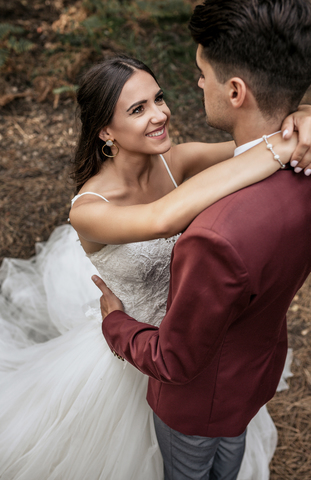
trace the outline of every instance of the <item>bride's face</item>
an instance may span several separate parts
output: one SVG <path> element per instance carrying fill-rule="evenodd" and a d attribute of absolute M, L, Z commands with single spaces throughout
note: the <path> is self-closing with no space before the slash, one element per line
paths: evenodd
<path fill-rule="evenodd" d="M 164 100 L 162 90 L 151 75 L 145 71 L 137 70 L 125 84 L 118 100 L 112 122 L 100 132 L 100 137 L 105 141 L 109 138 L 113 139 L 119 150 L 127 154 L 143 153 L 144 154 L 155 154 L 164 153 L 170 149 L 171 144 L 168 133 L 168 128 L 170 117 L 170 111 Z"/>

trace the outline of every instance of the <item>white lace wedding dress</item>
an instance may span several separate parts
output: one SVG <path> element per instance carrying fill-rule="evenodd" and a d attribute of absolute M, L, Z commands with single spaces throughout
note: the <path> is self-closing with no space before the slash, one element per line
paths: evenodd
<path fill-rule="evenodd" d="M 115 358 L 107 345 L 101 331 L 101 319 L 98 299 L 100 293 L 89 278 L 96 270 L 123 302 L 126 312 L 138 319 L 159 325 L 164 314 L 168 289 L 170 256 L 174 241 L 162 239 L 123 245 L 110 245 L 86 257 L 71 226 L 67 225 L 56 229 L 47 243 L 37 245 L 37 255 L 29 260 L 5 259 L 0 272 L 2 287 L 0 298 L 0 479 L 6 480 L 159 480 L 163 478 L 162 463 L 155 435 L 151 411 L 146 401 L 147 378 L 132 366 Z M 239 480 L 267 480 L 269 476 L 268 464 L 276 445 L 276 430 L 264 406 L 248 428 L 246 452 Z"/>

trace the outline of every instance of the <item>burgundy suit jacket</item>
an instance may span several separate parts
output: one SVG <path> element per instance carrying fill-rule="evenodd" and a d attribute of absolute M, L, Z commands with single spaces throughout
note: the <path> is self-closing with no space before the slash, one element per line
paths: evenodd
<path fill-rule="evenodd" d="M 159 328 L 138 322 L 121 311 L 112 312 L 103 322 L 103 333 L 111 349 L 150 377 L 147 398 L 152 409 L 170 427 L 185 434 L 214 437 L 219 436 L 236 436 L 242 433 L 253 416 L 275 393 L 282 371 L 287 351 L 286 313 L 291 301 L 311 270 L 311 180 L 302 174 L 294 174 L 290 169 L 278 172 L 264 181 L 244 189 L 223 199 L 204 211 L 196 218 L 177 242 L 172 255 L 170 288 L 166 314 Z"/>

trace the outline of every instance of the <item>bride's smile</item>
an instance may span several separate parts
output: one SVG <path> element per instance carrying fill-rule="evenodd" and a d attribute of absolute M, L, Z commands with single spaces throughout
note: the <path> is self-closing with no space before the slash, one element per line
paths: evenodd
<path fill-rule="evenodd" d="M 124 155 L 128 158 L 130 153 L 149 155 L 164 153 L 170 149 L 171 143 L 168 132 L 171 113 L 165 101 L 163 92 L 155 80 L 149 73 L 140 70 L 135 72 L 125 84 L 120 95 L 112 120 L 109 125 L 103 128 L 100 134 L 100 138 L 105 141 L 109 138 L 113 138 L 115 144 L 119 149 L 118 159 Z"/>

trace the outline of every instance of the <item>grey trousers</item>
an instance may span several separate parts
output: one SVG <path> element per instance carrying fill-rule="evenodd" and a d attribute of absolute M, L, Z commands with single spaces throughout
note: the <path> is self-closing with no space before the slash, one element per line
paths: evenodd
<path fill-rule="evenodd" d="M 164 480 L 236 480 L 242 461 L 245 448 L 245 441 L 246 431 L 241 435 L 237 437 L 219 437 L 215 438 L 207 437 L 185 435 L 169 427 L 154 414 L 154 422 L 159 445 L 164 463 Z"/>

